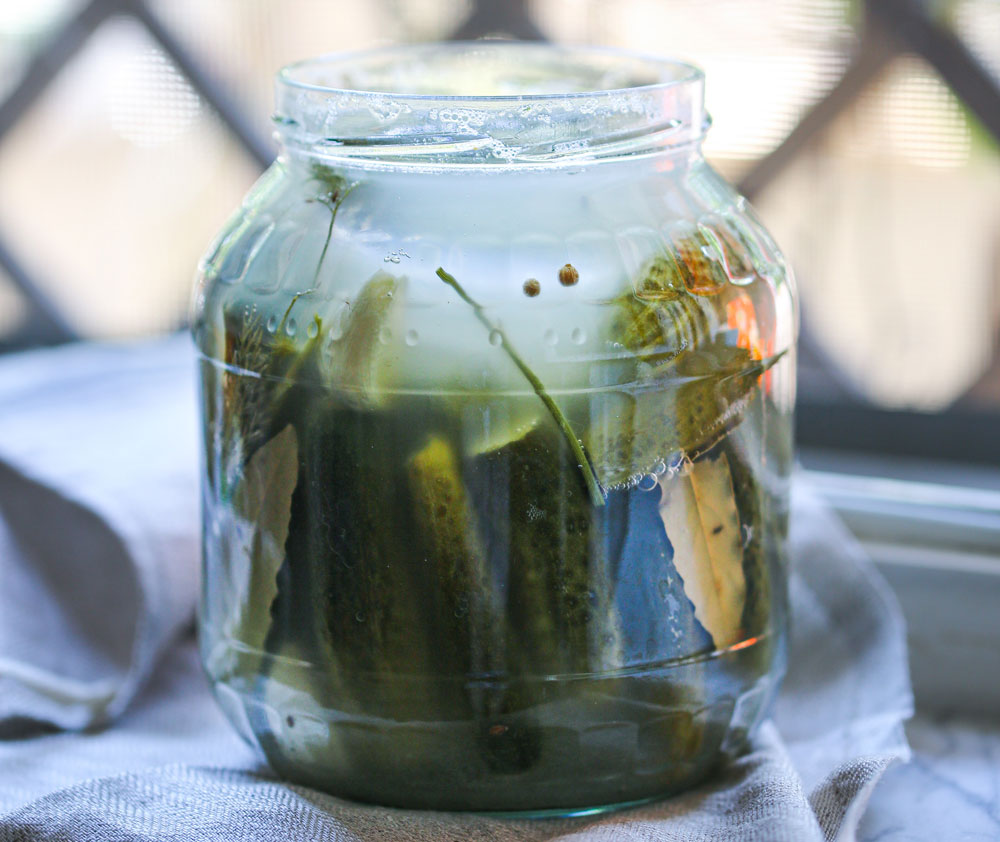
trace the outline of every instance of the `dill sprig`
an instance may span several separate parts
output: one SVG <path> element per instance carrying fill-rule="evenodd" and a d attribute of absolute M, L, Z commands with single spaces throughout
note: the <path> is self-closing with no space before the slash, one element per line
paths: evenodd
<path fill-rule="evenodd" d="M 319 163 L 313 163 L 311 169 L 312 179 L 319 182 L 323 189 L 321 193 L 310 200 L 325 205 L 330 211 L 330 219 L 323 248 L 318 262 L 313 280 L 313 287 L 316 284 L 330 244 L 338 210 L 347 197 L 357 186 L 357 182 L 350 184 L 344 178 L 329 167 Z"/>
<path fill-rule="evenodd" d="M 481 306 L 468 295 L 456 279 L 440 267 L 435 271 L 439 278 L 454 289 L 459 296 L 472 307 L 477 318 L 487 329 L 500 337 L 502 347 L 530 384 L 555 421 L 576 458 L 592 501 L 595 506 L 603 506 L 605 502 L 605 494 L 589 457 L 582 443 L 577 437 L 565 416 L 549 394 L 541 381 L 511 344 L 506 335 L 500 327 L 491 322 Z"/>

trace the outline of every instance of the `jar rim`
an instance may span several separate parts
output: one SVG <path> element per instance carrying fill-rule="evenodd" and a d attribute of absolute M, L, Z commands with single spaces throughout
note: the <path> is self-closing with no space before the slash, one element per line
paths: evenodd
<path fill-rule="evenodd" d="M 704 110 L 704 74 L 697 66 L 683 61 L 610 48 L 569 46 L 500 40 L 402 45 L 326 55 L 287 65 L 277 73 L 275 123 L 284 145 L 321 157 L 425 165 L 505 164 L 512 166 L 561 164 L 653 153 L 700 140 L 709 123 Z"/>
<path fill-rule="evenodd" d="M 375 98 L 390 98 L 417 102 L 426 101 L 513 102 L 590 97 L 669 88 L 704 81 L 704 73 L 697 65 L 683 60 L 616 48 L 500 40 L 490 40 L 411 44 L 383 46 L 359 50 L 333 52 L 287 64 L 279 70 L 276 77 L 278 85 L 331 95 L 344 94 Z M 544 54 L 622 62 L 627 61 L 659 74 L 656 80 L 567 91 L 525 91 L 495 94 L 420 92 L 375 89 L 347 84 L 324 84 L 296 75 L 323 71 L 347 70 L 366 60 L 397 57 L 401 59 L 451 54 L 457 57 L 484 57 L 489 53 L 520 52 L 525 58 Z"/>

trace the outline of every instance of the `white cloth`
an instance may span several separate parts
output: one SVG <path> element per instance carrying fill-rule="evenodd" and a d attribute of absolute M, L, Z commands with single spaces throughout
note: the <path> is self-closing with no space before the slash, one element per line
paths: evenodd
<path fill-rule="evenodd" d="M 0 630 L 8 635 L 9 613 L 31 623 L 29 600 L 37 600 L 56 622 L 35 624 L 33 633 L 0 640 L 0 753 L 0 842 L 31 840 L 435 840 L 481 840 L 599 842 L 606 840 L 832 840 L 851 841 L 871 790 L 889 763 L 909 755 L 901 723 L 912 712 L 902 619 L 891 593 L 846 531 L 800 481 L 792 504 L 792 625 L 787 676 L 772 720 L 759 731 L 751 752 L 696 790 L 651 805 L 605 816 L 569 820 L 513 821 L 470 815 L 404 811 L 358 805 L 274 780 L 235 736 L 215 707 L 189 639 L 170 648 L 151 684 L 121 720 L 101 732 L 25 734 L 23 717 L 40 717 L 65 727 L 104 720 L 121 710 L 180 628 L 190 622 L 194 600 L 197 517 L 193 505 L 196 470 L 192 354 L 185 340 L 176 339 L 141 349 L 82 348 L 36 354 L 0 365 L 0 532 L 4 577 L 13 552 L 20 590 L 0 589 Z M 54 526 L 72 506 L 69 526 Z"/>
<path fill-rule="evenodd" d="M 188 336 L 144 346 L 93 345 L 35 352 L 0 360 L 0 723 L 23 716 L 74 729 L 104 724 L 120 714 L 152 671 L 165 648 L 191 620 L 197 589 L 198 508 L 197 415 L 195 408 L 195 364 Z"/>

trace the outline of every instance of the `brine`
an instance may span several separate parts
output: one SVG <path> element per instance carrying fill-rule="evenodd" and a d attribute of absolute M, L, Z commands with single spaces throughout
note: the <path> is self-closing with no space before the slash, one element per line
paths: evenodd
<path fill-rule="evenodd" d="M 309 282 L 282 307 L 267 308 L 238 290 L 217 301 L 218 318 L 203 330 L 205 573 L 201 618 L 203 660 L 223 707 L 280 774 L 347 797 L 408 807 L 557 812 L 638 801 L 688 787 L 736 752 L 761 716 L 782 670 L 786 579 L 784 552 L 790 433 L 788 400 L 776 383 L 787 348 L 777 347 L 766 321 L 774 310 L 773 285 L 755 274 L 740 230 L 702 224 L 643 254 L 633 273 L 609 278 L 603 266 L 551 260 L 544 290 L 574 287 L 558 308 L 546 307 L 535 277 L 508 279 L 517 294 L 490 303 L 455 266 L 415 267 L 404 249 L 377 265 L 358 266 L 338 297 L 316 296 Z M 350 180 L 319 169 L 309 177 L 331 223 L 312 251 L 318 279 Z M 440 297 L 431 305 L 415 293 L 414 273 Z M 601 277 L 600 296 L 585 293 Z"/>

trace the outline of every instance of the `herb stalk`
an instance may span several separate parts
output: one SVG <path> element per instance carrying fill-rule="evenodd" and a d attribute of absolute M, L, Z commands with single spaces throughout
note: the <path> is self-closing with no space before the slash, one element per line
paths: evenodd
<path fill-rule="evenodd" d="M 544 385 L 511 344 L 502 329 L 490 321 L 480 305 L 468 295 L 456 279 L 440 267 L 435 271 L 439 278 L 454 289 L 459 296 L 472 307 L 477 318 L 487 329 L 500 337 L 502 347 L 528 381 L 555 421 L 572 451 L 580 468 L 592 502 L 596 507 L 605 505 L 605 493 L 598 479 L 592 463 L 581 442 L 577 437 L 565 416 L 545 388 Z"/>

